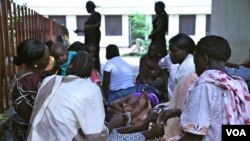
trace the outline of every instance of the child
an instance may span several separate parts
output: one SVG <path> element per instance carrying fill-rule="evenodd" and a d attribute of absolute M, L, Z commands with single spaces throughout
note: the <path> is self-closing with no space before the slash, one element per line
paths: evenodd
<path fill-rule="evenodd" d="M 54 58 L 51 54 L 51 52 L 49 57 L 50 57 L 49 65 L 46 67 L 45 71 L 46 70 L 47 71 L 46 74 L 48 73 L 50 73 L 54 66 Z M 52 40 L 47 40 L 49 41 L 44 42 L 47 46 L 49 48 L 50 53 L 51 51 L 51 48 L 54 43 Z M 51 74 L 47 74 L 49 75 Z"/>
<path fill-rule="evenodd" d="M 67 74 L 67 67 L 68 67 L 71 60 L 76 53 L 77 52 L 71 51 L 67 51 L 67 49 L 62 43 L 58 42 L 57 42 L 53 44 L 51 48 L 51 53 L 52 55 L 55 59 L 54 66 L 52 70 L 53 72 L 63 76 L 66 76 Z M 59 73 L 58 71 L 59 68 Z"/>
<path fill-rule="evenodd" d="M 87 47 L 85 47 L 85 44 L 80 42 L 81 41 L 76 41 L 74 42 L 69 46 L 68 51 L 73 51 L 77 52 L 82 51 L 86 51 L 87 53 Z"/>
<path fill-rule="evenodd" d="M 99 72 L 94 68 L 93 69 L 91 76 L 91 80 L 96 83 L 96 84 L 100 86 L 101 81 L 100 80 L 101 76 Z M 93 58 L 93 61 L 95 61 L 95 60 L 94 56 L 96 52 L 95 45 L 91 43 L 88 43 L 87 45 L 86 43 L 87 51 Z"/>
<path fill-rule="evenodd" d="M 72 43 L 69 48 L 68 50 L 71 51 L 79 52 L 80 51 L 85 51 L 89 53 L 93 58 L 93 62 L 94 61 L 94 57 L 93 57 L 95 53 L 95 48 L 94 44 L 86 44 L 86 45 L 78 41 L 77 41 L 73 43 Z M 91 74 L 91 78 L 92 82 L 96 83 L 99 87 L 100 86 L 100 82 L 101 84 L 99 77 L 99 76 L 96 70 L 93 67 L 93 70 Z"/>

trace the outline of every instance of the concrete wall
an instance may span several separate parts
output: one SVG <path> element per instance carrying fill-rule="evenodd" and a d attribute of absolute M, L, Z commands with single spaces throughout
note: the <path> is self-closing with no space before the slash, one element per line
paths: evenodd
<path fill-rule="evenodd" d="M 151 16 L 155 14 L 154 7 L 154 3 L 160 0 L 93 0 L 97 6 L 96 10 L 102 14 L 101 31 L 102 34 L 101 39 L 100 46 L 106 46 L 111 43 L 113 43 L 124 47 L 129 46 L 129 16 L 136 12 L 143 14 L 147 17 L 147 20 L 152 27 L 152 20 Z M 162 0 L 165 4 L 166 8 L 165 9 L 169 16 L 169 30 L 168 35 L 166 35 L 167 40 L 179 33 L 179 15 L 196 15 L 196 20 L 195 35 L 190 35 L 196 43 L 201 37 L 205 36 L 206 24 L 206 16 L 211 14 L 211 0 Z M 22 4 L 26 3 L 26 6 L 30 8 L 47 17 L 50 15 L 61 15 L 66 16 L 66 24 L 69 31 L 70 37 L 70 42 L 79 41 L 84 41 L 84 36 L 78 36 L 72 31 L 76 29 L 76 15 L 89 15 L 85 8 L 85 4 L 87 0 L 23 0 L 13 0 L 17 3 Z M 105 15 L 122 15 L 122 36 L 105 36 Z"/>
<path fill-rule="evenodd" d="M 250 14 L 249 16 L 250 10 L 250 0 L 212 0 L 212 5 L 211 26 L 211 34 L 219 35 L 224 37 L 228 40 L 232 50 L 232 55 L 229 61 L 235 63 L 241 63 L 249 57 L 250 39 Z"/>

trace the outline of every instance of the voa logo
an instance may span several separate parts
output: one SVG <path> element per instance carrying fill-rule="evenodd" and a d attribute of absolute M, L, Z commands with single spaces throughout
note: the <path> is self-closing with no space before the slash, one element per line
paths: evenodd
<path fill-rule="evenodd" d="M 227 135 L 229 136 L 233 135 L 234 136 L 246 136 L 246 133 L 244 129 L 226 129 Z"/>

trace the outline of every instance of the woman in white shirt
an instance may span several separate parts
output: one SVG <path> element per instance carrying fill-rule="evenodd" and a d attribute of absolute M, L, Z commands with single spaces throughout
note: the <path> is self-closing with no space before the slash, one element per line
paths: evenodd
<path fill-rule="evenodd" d="M 106 51 L 106 55 L 107 61 L 105 65 L 104 64 L 103 81 L 102 87 L 108 101 L 110 102 L 121 97 L 127 96 L 127 95 L 131 94 L 136 91 L 136 86 L 134 85 L 133 78 L 133 71 L 131 66 L 120 57 L 119 50 L 117 46 L 113 44 L 111 44 L 107 46 Z"/>

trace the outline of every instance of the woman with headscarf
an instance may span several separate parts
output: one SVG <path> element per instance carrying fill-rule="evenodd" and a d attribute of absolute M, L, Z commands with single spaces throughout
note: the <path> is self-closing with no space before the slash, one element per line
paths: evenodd
<path fill-rule="evenodd" d="M 153 29 L 150 34 L 149 37 L 152 41 L 156 41 L 160 43 L 160 44 L 157 49 L 159 54 L 163 57 L 167 54 L 166 41 L 165 34 L 168 30 L 168 15 L 165 10 L 165 4 L 161 1 L 157 1 L 159 2 L 156 2 L 154 7 L 155 9 L 156 16 L 154 20 L 153 18 Z"/>
<path fill-rule="evenodd" d="M 222 140 L 222 125 L 250 125 L 250 98 L 248 89 L 246 84 L 242 78 L 234 76 L 230 76 L 226 73 L 225 68 L 226 61 L 230 58 L 231 54 L 231 50 L 229 44 L 227 40 L 219 36 L 212 35 L 204 37 L 200 40 L 195 48 L 194 57 L 196 72 L 199 77 L 197 81 L 190 87 L 187 99 L 183 110 L 181 116 L 181 128 L 183 129 L 184 133 L 183 137 L 179 140 L 184 141 L 202 141 L 215 141 Z"/>

